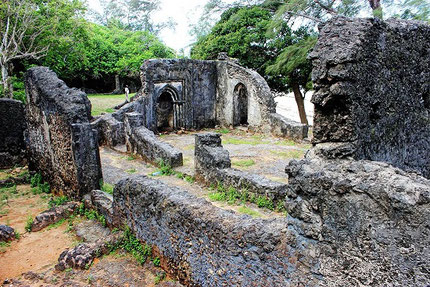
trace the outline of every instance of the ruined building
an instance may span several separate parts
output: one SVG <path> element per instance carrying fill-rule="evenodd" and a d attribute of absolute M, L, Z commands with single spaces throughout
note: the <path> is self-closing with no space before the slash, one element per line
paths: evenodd
<path fill-rule="evenodd" d="M 422 22 L 391 20 L 334 18 L 321 27 L 318 41 L 311 55 L 315 93 L 312 99 L 315 107 L 313 146 L 304 159 L 291 161 L 286 166 L 288 185 L 278 185 L 232 170 L 228 153 L 222 146 L 220 135 L 211 133 L 196 135 L 194 160 L 196 176 L 205 182 L 215 178 L 238 184 L 245 182 L 253 192 L 265 195 L 283 203 L 287 211 L 286 217 L 266 219 L 256 218 L 222 209 L 177 187 L 170 186 L 156 179 L 143 176 L 131 176 L 120 181 L 115 187 L 113 199 L 102 210 L 95 199 L 91 204 L 104 212 L 112 226 L 126 223 L 140 240 L 154 247 L 161 256 L 161 267 L 189 286 L 430 286 L 430 194 L 429 165 L 430 26 Z M 33 68 L 27 73 L 26 142 L 19 136 L 12 136 L 23 128 L 16 126 L 8 128 L 11 140 L 21 141 L 20 146 L 27 146 L 27 158 L 32 168 L 41 172 L 57 189 L 79 198 L 96 188 L 101 176 L 97 143 L 114 146 L 125 142 L 129 152 L 138 153 L 152 161 L 161 158 L 170 160 L 173 165 L 181 165 L 180 152 L 161 142 L 152 132 L 179 128 L 196 129 L 218 125 L 248 124 L 251 129 L 267 132 L 291 131 L 290 125 L 275 124 L 285 121 L 274 113 L 273 99 L 264 95 L 269 92 L 261 77 L 228 61 L 150 60 L 142 65 L 143 96 L 111 115 L 106 115 L 90 123 L 89 103 L 85 95 L 67 87 L 47 68 Z M 12 153 L 7 144 L 2 143 L 0 153 Z M 4 106 L 16 104 L 0 100 L 1 111 L 8 111 Z"/>

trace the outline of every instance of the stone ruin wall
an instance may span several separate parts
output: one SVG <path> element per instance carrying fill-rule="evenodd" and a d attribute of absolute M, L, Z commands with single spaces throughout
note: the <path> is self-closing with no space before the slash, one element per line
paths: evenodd
<path fill-rule="evenodd" d="M 239 83 L 245 86 L 248 98 L 248 123 L 251 128 L 257 129 L 262 129 L 266 132 L 270 132 L 270 128 L 269 115 L 276 112 L 276 105 L 270 89 L 263 77 L 256 72 L 242 67 L 230 61 L 216 61 L 218 76 L 217 100 L 216 107 L 217 120 L 221 126 L 234 126 L 234 110 L 236 109 L 234 101 L 234 89 Z"/>
<path fill-rule="evenodd" d="M 10 168 L 19 165 L 24 165 L 26 161 L 25 153 L 26 145 L 24 139 L 24 132 L 26 128 L 24 106 L 20 101 L 4 98 L 0 98 L 0 169 Z"/>
<path fill-rule="evenodd" d="M 351 156 L 357 159 L 366 159 L 386 162 L 405 170 L 412 170 L 420 173 L 426 177 L 430 177 L 430 48 L 430 26 L 422 22 L 397 20 L 391 19 L 385 22 L 375 19 L 355 19 L 339 18 L 321 28 L 319 40 L 310 56 L 314 67 L 312 75 L 315 89 L 312 101 L 315 105 L 313 140 L 314 144 L 337 143 L 338 149 L 332 144 L 326 155 L 337 156 Z"/>
<path fill-rule="evenodd" d="M 216 79 L 216 67 L 214 61 L 183 60 L 179 59 L 161 59 L 157 60 L 148 60 L 144 62 L 141 68 L 141 77 L 143 89 L 143 93 L 145 98 L 144 119 L 145 126 L 152 131 L 156 131 L 157 127 L 157 118 L 156 109 L 158 98 L 166 85 L 170 85 L 180 92 L 178 96 L 180 101 L 182 101 L 181 110 L 178 114 L 180 121 L 179 125 L 186 129 L 198 129 L 211 127 L 215 127 L 215 117 Z"/>
<path fill-rule="evenodd" d="M 85 194 L 99 187 L 99 181 L 102 177 L 99 153 L 96 135 L 89 124 L 91 108 L 91 104 L 84 93 L 76 89 L 68 88 L 64 82 L 58 79 L 55 73 L 45 67 L 38 67 L 27 70 L 25 81 L 27 101 L 26 112 L 29 169 L 42 173 L 43 179 L 49 183 L 54 191 L 64 194 L 72 198 L 80 198 Z"/>

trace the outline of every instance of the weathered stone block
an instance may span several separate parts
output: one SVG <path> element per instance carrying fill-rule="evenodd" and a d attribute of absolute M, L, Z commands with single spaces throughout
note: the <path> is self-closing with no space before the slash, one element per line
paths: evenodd
<path fill-rule="evenodd" d="M 287 218 L 280 218 L 267 220 L 254 218 L 248 215 L 240 215 L 218 208 L 201 198 L 196 197 L 178 188 L 170 187 L 160 181 L 143 176 L 135 176 L 121 181 L 115 186 L 114 213 L 118 217 L 117 222 L 126 222 L 140 240 L 156 248 L 160 254 L 162 267 L 170 272 L 188 286 L 298 286 L 300 282 L 308 286 L 318 286 L 322 276 L 317 273 L 317 256 L 313 247 L 315 241 L 304 238 L 297 234 L 294 228 L 288 228 Z"/>
<path fill-rule="evenodd" d="M 113 226 L 113 211 L 112 206 L 113 200 L 113 196 L 107 193 L 100 190 L 93 190 L 91 193 L 91 197 L 92 207 L 96 209 L 98 213 L 104 216 L 106 220 L 107 225 L 111 227 Z"/>
<path fill-rule="evenodd" d="M 68 202 L 68 203 L 50 208 L 50 209 L 43 212 L 36 216 L 31 226 L 31 231 L 34 232 L 39 231 L 44 228 L 52 224 L 57 222 L 62 219 L 70 216 L 79 205 L 77 202 Z"/>
<path fill-rule="evenodd" d="M 310 56 L 313 62 L 313 76 L 315 91 L 312 101 L 315 105 L 313 137 L 314 144 L 331 142 L 348 143 L 355 148 L 351 155 L 357 159 L 365 159 L 386 162 L 403 169 L 419 172 L 426 177 L 430 177 L 430 130 L 429 101 L 430 87 L 429 83 L 430 69 L 429 53 L 430 49 L 430 25 L 423 22 L 391 19 L 383 21 L 376 18 L 366 19 L 334 18 L 326 23 L 320 30 L 319 38 Z"/>
<path fill-rule="evenodd" d="M 10 168 L 16 165 L 23 165 L 25 162 L 25 149 L 26 147 L 24 139 L 24 132 L 26 125 L 24 106 L 20 101 L 4 98 L 0 98 L 0 169 Z"/>
<path fill-rule="evenodd" d="M 97 130 L 97 134 L 98 140 L 99 145 L 106 145 L 110 147 L 114 147 L 125 143 L 125 137 L 124 124 L 113 117 L 112 114 L 106 114 L 97 119 L 91 123 L 92 128 Z"/>
<path fill-rule="evenodd" d="M 271 113 L 269 117 L 270 119 L 271 130 L 272 134 L 277 136 L 284 137 L 296 140 L 302 140 L 308 137 L 308 126 L 304 124 L 290 120 L 279 114 L 275 113 Z"/>
<path fill-rule="evenodd" d="M 227 168 L 231 168 L 231 163 L 228 151 L 223 148 L 221 144 L 221 135 L 217 133 L 206 133 L 202 134 L 195 134 L 195 168 L 197 176 L 202 175 L 204 178 L 206 173 L 212 170 Z"/>
<path fill-rule="evenodd" d="M 158 164 L 160 160 L 172 167 L 183 166 L 183 157 L 181 152 L 173 147 L 169 144 L 161 141 L 157 138 L 153 132 L 149 130 L 142 126 L 137 128 L 132 128 L 130 126 L 126 127 L 127 135 L 127 151 L 138 155 L 153 163 Z M 126 122 L 130 125 L 130 120 Z"/>
<path fill-rule="evenodd" d="M 0 225 L 0 242 L 7 242 L 15 239 L 15 231 L 12 227 L 5 225 Z"/>
<path fill-rule="evenodd" d="M 426 286 L 430 284 L 429 262 L 430 226 L 430 181 L 413 173 L 408 173 L 384 163 L 361 160 L 330 160 L 318 158 L 309 158 L 299 161 L 291 161 L 286 170 L 289 176 L 289 183 L 287 191 L 286 207 L 289 215 L 294 218 L 294 225 L 304 236 L 318 240 L 320 267 L 318 271 L 329 284 L 323 286 L 348 286 L 354 281 L 366 286 Z"/>
<path fill-rule="evenodd" d="M 41 173 L 45 181 L 49 182 L 54 191 L 63 193 L 74 198 L 79 198 L 85 194 L 99 187 L 99 181 L 102 177 L 100 159 L 96 137 L 89 122 L 91 109 L 91 104 L 84 93 L 76 89 L 68 88 L 64 82 L 58 79 L 55 73 L 45 67 L 36 67 L 28 70 L 25 80 L 27 100 L 26 110 L 29 164 L 30 169 Z"/>

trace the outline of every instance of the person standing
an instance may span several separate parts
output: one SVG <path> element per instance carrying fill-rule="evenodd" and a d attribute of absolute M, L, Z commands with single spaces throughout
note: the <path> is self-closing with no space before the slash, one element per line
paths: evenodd
<path fill-rule="evenodd" d="M 129 102 L 129 89 L 127 84 L 125 87 L 125 92 L 126 102 Z"/>

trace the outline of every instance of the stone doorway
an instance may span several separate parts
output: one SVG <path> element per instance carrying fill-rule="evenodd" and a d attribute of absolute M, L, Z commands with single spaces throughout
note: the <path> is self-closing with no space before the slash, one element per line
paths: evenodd
<path fill-rule="evenodd" d="M 234 126 L 243 125 L 248 125 L 248 94 L 245 85 L 241 83 L 239 83 L 234 87 L 233 100 L 234 107 L 233 124 Z"/>
<path fill-rule="evenodd" d="M 159 97 L 157 103 L 157 130 L 161 132 L 166 131 L 172 131 L 175 126 L 173 98 L 172 92 L 168 90 L 164 90 Z"/>

